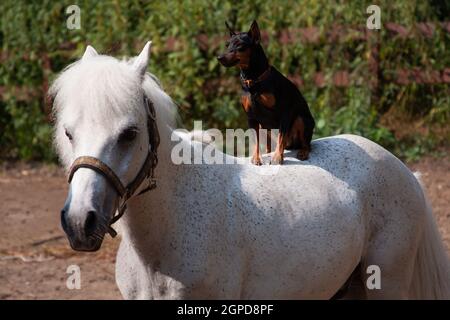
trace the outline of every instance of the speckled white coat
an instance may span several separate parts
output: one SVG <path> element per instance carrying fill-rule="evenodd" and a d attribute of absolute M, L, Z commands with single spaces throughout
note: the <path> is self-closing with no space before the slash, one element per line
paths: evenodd
<path fill-rule="evenodd" d="M 432 214 L 418 180 L 404 164 L 383 148 L 364 138 L 352 135 L 334 136 L 313 141 L 309 161 L 299 162 L 287 151 L 283 166 L 223 165 L 174 165 L 170 156 L 175 142 L 171 141 L 174 124 L 173 103 L 150 76 L 143 75 L 147 66 L 149 49 L 149 44 L 132 63 L 118 61 L 110 57 L 100 56 L 91 48 L 87 49 L 84 58 L 62 74 L 51 89 L 57 93 L 57 121 L 55 137 L 60 156 L 66 167 L 79 155 L 94 156 L 109 164 L 124 183 L 131 181 L 138 171 L 147 153 L 148 140 L 142 95 L 142 90 L 154 102 L 161 139 L 156 177 L 159 183 L 156 189 L 130 200 L 127 211 L 118 224 L 122 238 L 116 262 L 116 279 L 121 292 L 126 299 L 329 299 L 342 287 L 357 266 L 361 265 L 359 275 L 353 282 L 346 297 L 367 298 L 450 298 L 450 268 Z M 75 230 L 86 212 L 94 206 L 107 222 L 116 209 L 117 196 L 108 182 L 91 169 L 79 169 L 73 178 L 68 198 L 69 215 Z M 134 123 L 140 130 L 135 142 L 126 149 L 115 141 L 123 124 Z M 381 290 L 370 290 L 365 287 L 367 265 L 378 265 L 381 271 Z M 185 144 L 201 147 L 200 143 L 191 141 L 189 135 L 181 135 Z M 70 144 L 64 134 L 64 128 L 70 128 L 75 136 Z"/>
<path fill-rule="evenodd" d="M 135 199 L 123 220 L 123 238 L 117 258 L 117 282 L 125 298 L 146 298 L 309 299 L 326 299 L 332 297 L 345 282 L 358 264 L 362 263 L 362 278 L 357 293 L 348 293 L 353 297 L 390 298 L 410 298 L 411 285 L 418 247 L 423 238 L 427 209 L 422 189 L 413 174 L 402 163 L 386 150 L 364 138 L 351 135 L 343 135 L 313 141 L 310 161 L 300 162 L 287 152 L 286 163 L 271 174 L 269 166 L 237 165 L 171 165 L 169 161 L 162 161 L 158 172 L 159 188 L 143 198 Z M 367 276 L 365 267 L 374 263 L 381 268 L 382 290 L 361 290 Z"/>

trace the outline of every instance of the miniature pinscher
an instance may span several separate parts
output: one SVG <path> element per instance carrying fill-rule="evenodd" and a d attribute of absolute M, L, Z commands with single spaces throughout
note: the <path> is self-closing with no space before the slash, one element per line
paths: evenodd
<path fill-rule="evenodd" d="M 270 135 L 270 129 L 279 129 L 276 149 L 271 160 L 271 164 L 283 164 L 284 149 L 298 149 L 297 158 L 301 160 L 308 159 L 311 148 L 311 141 L 315 124 L 307 103 L 297 87 L 274 67 L 270 65 L 261 45 L 261 36 L 257 22 L 253 21 L 249 31 L 236 33 L 225 23 L 230 33 L 230 38 L 227 42 L 227 51 L 216 58 L 225 67 L 239 66 L 240 70 L 240 78 L 243 91 L 241 98 L 241 103 L 247 115 L 249 127 L 256 131 L 257 143 L 251 160 L 254 165 L 262 165 L 259 144 L 259 129 L 264 128 Z M 266 139 L 269 141 L 267 151 L 270 152 L 270 139 Z"/>

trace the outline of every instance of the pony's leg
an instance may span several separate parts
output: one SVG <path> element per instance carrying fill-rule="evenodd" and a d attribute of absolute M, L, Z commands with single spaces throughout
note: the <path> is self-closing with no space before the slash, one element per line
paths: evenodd
<path fill-rule="evenodd" d="M 341 300 L 363 300 L 367 299 L 366 289 L 365 284 L 362 279 L 358 277 L 352 280 L 347 291 L 340 299 Z"/>
<path fill-rule="evenodd" d="M 409 290 L 411 283 L 416 253 L 417 249 L 417 245 L 415 241 L 408 242 L 404 241 L 401 246 L 397 243 L 391 243 L 385 240 L 390 238 L 386 235 L 380 235 L 379 241 L 372 243 L 371 249 L 368 250 L 367 255 L 362 264 L 361 279 L 365 289 L 366 295 L 368 299 L 407 299 L 409 296 Z M 372 287 L 375 281 L 374 277 L 376 277 L 379 269 L 380 288 Z M 368 268 L 373 265 L 375 268 Z M 378 267 L 376 271 L 374 269 Z"/>
<path fill-rule="evenodd" d="M 335 294 L 335 296 L 331 299 L 346 300 L 362 300 L 367 299 L 365 288 L 365 286 L 361 278 L 362 266 L 360 263 L 355 269 L 350 277 L 347 282 L 341 290 Z"/>
<path fill-rule="evenodd" d="M 380 181 L 366 199 L 368 205 L 367 212 L 369 230 L 366 248 L 363 254 L 363 261 L 362 278 L 366 287 L 366 292 L 369 299 L 410 299 L 410 292 L 419 244 L 423 234 L 423 228 L 425 221 L 424 211 L 425 207 L 424 199 L 414 176 L 408 172 L 402 173 L 405 169 L 400 162 L 386 162 L 378 171 L 382 177 Z M 366 269 L 372 265 L 379 268 L 381 284 L 381 288 L 371 288 L 367 286 L 369 278 L 369 284 L 377 272 Z"/>

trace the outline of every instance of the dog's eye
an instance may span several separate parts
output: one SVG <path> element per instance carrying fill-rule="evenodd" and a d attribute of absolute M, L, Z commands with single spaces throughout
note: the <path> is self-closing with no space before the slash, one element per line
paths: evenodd
<path fill-rule="evenodd" d="M 119 141 L 124 142 L 129 142 L 133 141 L 136 137 L 138 132 L 138 128 L 133 126 L 126 129 L 121 133 L 119 137 Z"/>
<path fill-rule="evenodd" d="M 73 139 L 72 134 L 71 136 L 71 132 L 70 134 L 66 128 L 65 130 L 65 134 L 69 140 L 70 141 L 74 140 Z"/>

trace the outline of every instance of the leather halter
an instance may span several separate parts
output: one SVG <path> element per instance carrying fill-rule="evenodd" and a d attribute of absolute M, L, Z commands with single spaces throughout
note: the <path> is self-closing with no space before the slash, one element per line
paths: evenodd
<path fill-rule="evenodd" d="M 245 79 L 241 72 L 241 77 L 240 75 L 242 85 L 247 88 L 251 88 L 253 86 L 257 83 L 261 82 L 267 79 L 269 76 L 271 72 L 271 65 L 269 65 L 267 69 L 256 79 L 255 80 L 251 79 Z"/>
<path fill-rule="evenodd" d="M 156 188 L 156 181 L 154 177 L 154 171 L 157 165 L 158 160 L 157 155 L 157 151 L 160 141 L 159 132 L 157 126 L 155 109 L 153 103 L 144 95 L 144 103 L 148 109 L 147 125 L 150 147 L 146 158 L 140 170 L 134 179 L 125 187 L 120 179 L 108 165 L 97 158 L 89 156 L 79 156 L 73 163 L 69 171 L 68 182 L 70 184 L 76 171 L 81 168 L 87 168 L 95 171 L 104 176 L 108 182 L 112 185 L 120 197 L 120 204 L 118 210 L 118 214 L 112 217 L 108 227 L 108 232 L 113 238 L 118 234 L 111 226 L 122 217 L 125 212 L 127 201 L 134 196 L 137 196 Z M 138 194 L 135 194 L 140 185 L 144 182 L 145 179 L 148 179 L 148 184 L 145 189 L 141 190 Z"/>

